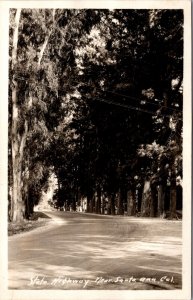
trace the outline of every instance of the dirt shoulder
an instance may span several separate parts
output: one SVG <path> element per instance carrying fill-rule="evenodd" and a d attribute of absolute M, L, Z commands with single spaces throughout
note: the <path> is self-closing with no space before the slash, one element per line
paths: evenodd
<path fill-rule="evenodd" d="M 35 229 L 46 225 L 50 222 L 51 218 L 52 217 L 50 217 L 44 213 L 40 212 L 34 212 L 30 220 L 25 220 L 20 223 L 16 223 L 10 222 L 8 224 L 8 236 L 12 236 L 18 234 L 30 231 Z"/>

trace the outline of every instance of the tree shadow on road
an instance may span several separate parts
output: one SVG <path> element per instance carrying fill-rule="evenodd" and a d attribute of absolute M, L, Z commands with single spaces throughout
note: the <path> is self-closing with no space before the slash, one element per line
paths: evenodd
<path fill-rule="evenodd" d="M 143 225 L 138 231 L 138 224 L 134 222 L 127 225 L 121 223 L 115 224 L 113 220 L 104 224 L 100 224 L 100 220 L 92 220 L 92 224 L 87 220 L 77 227 L 70 220 L 66 226 L 59 226 L 47 232 L 47 238 L 45 242 L 45 233 L 40 236 L 33 236 L 30 240 L 18 240 L 18 252 L 11 255 L 18 259 L 14 260 L 11 258 L 9 268 L 9 288 L 14 289 L 114 289 L 180 289 L 182 285 L 181 235 L 175 230 L 168 230 L 168 224 L 163 223 L 161 227 L 158 222 L 153 228 L 149 228 L 149 225 Z M 67 278 L 71 280 L 89 280 L 89 283 L 84 288 L 82 283 L 74 283 L 70 282 L 53 286 L 51 283 L 55 278 Z M 44 278 L 50 283 L 29 285 L 31 278 L 38 276 L 38 280 Z M 111 279 L 113 282 L 95 282 L 97 278 Z M 131 282 L 124 280 L 133 277 L 137 281 Z M 118 277 L 123 278 L 124 282 L 115 282 Z M 19 252 L 20 247 L 22 247 L 22 256 Z"/>

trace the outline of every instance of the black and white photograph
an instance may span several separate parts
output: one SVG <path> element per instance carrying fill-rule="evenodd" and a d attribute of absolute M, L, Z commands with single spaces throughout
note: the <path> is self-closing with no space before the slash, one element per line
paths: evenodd
<path fill-rule="evenodd" d="M 104 299 L 190 299 L 191 229 L 191 151 L 191 94 L 190 45 L 190 19 L 191 1 L 156 1 L 157 5 L 147 1 L 109 1 L 103 2 L 65 1 L 11 1 L 8 6 L 2 0 L 2 11 L 6 12 L 7 24 L 4 28 L 6 56 L 0 59 L 5 65 L 3 77 L 7 77 L 2 86 L 5 91 L 2 96 L 4 111 L 2 122 L 5 129 L 2 141 L 6 148 L 3 153 L 5 170 L 1 173 L 2 200 L 4 226 L 3 241 L 5 256 L 0 255 L 6 270 L 0 280 L 7 283 L 7 299 Z"/>

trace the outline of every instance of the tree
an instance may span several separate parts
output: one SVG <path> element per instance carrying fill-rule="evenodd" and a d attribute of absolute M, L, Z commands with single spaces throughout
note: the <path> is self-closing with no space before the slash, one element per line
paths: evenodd
<path fill-rule="evenodd" d="M 181 135 L 182 81 L 183 43 L 182 30 L 183 18 L 181 10 L 57 10 L 11 10 L 10 40 L 13 45 L 10 49 L 10 108 L 10 132 L 12 148 L 10 159 L 10 185 L 13 181 L 13 190 L 11 204 L 11 217 L 14 221 L 22 219 L 24 214 L 29 215 L 33 209 L 33 203 L 37 202 L 39 196 L 35 193 L 37 200 L 31 200 L 33 189 L 41 192 L 49 175 L 49 168 L 53 168 L 61 186 L 62 193 L 71 197 L 72 205 L 74 209 L 80 197 L 87 197 L 88 209 L 93 212 L 101 213 L 101 201 L 106 193 L 112 215 L 116 211 L 122 215 L 127 208 L 128 214 L 135 214 L 141 200 L 136 204 L 137 186 L 136 175 L 140 180 L 140 186 L 144 185 L 143 179 L 146 175 L 145 187 L 150 179 L 151 191 L 147 198 L 143 195 L 142 206 L 148 206 L 143 202 L 150 202 L 148 215 L 154 216 L 158 205 L 162 212 L 161 187 L 157 195 L 157 185 L 164 187 L 166 176 L 171 177 L 173 190 L 176 168 L 172 167 L 180 157 L 181 149 L 174 151 L 165 147 L 172 130 L 171 126 L 175 126 L 175 133 Z M 157 178 L 157 167 L 163 171 L 167 164 L 161 159 L 169 154 L 171 176 L 167 174 L 163 179 L 160 171 L 161 182 Z M 136 153 L 142 144 L 146 155 L 141 159 Z M 145 149 L 154 142 L 159 145 L 158 151 Z M 175 201 L 171 200 L 171 207 L 175 208 Z M 176 194 L 171 191 L 172 200 Z M 179 46 L 174 48 L 175 43 Z M 28 186 L 29 177 L 31 181 Z"/>
<path fill-rule="evenodd" d="M 49 148 L 52 144 L 54 133 L 57 127 L 70 113 L 69 106 L 65 104 L 68 99 L 68 94 L 74 93 L 74 87 L 68 84 L 68 78 L 75 76 L 76 72 L 76 65 L 73 50 L 79 37 L 85 32 L 89 32 L 90 28 L 97 22 L 97 15 L 91 10 L 51 10 L 23 9 L 23 10 L 10 10 L 10 54 L 10 121 L 12 129 L 10 129 L 10 146 L 12 143 L 10 174 L 13 173 L 10 177 L 10 184 L 13 184 L 13 191 L 11 199 L 11 219 L 14 221 L 19 221 L 25 216 L 31 213 L 27 207 L 33 207 L 33 203 L 29 206 L 29 195 L 33 189 L 39 186 L 41 194 L 42 185 L 40 183 L 45 176 L 47 177 L 49 172 L 40 172 L 36 179 L 32 176 L 37 166 L 43 166 L 45 170 L 47 162 L 44 155 L 50 153 Z M 34 178 L 34 182 L 30 182 L 28 187 L 28 178 Z"/>
<path fill-rule="evenodd" d="M 112 12 L 106 11 L 101 11 L 101 20 L 92 35 L 83 38 L 84 44 L 86 39 L 90 41 L 89 45 L 83 47 L 78 53 L 78 57 L 81 64 L 81 70 L 77 86 L 82 97 L 87 103 L 87 108 L 90 114 L 91 123 L 94 128 L 92 139 L 98 143 L 89 150 L 93 153 L 95 165 L 95 178 L 99 178 L 103 185 L 107 178 L 117 192 L 121 189 L 131 186 L 135 175 L 135 169 L 136 151 L 141 143 L 150 144 L 155 140 L 162 146 L 166 143 L 171 132 L 170 124 L 171 120 L 181 116 L 182 99 L 181 86 L 183 73 L 182 68 L 183 41 L 182 34 L 182 28 L 183 20 L 182 11 L 169 11 L 165 10 L 151 11 L 144 10 L 140 11 L 135 10 L 129 11 L 116 10 Z M 156 182 L 151 184 L 153 192 L 151 196 L 148 215 L 155 215 L 157 203 Z M 154 167 L 150 164 L 149 168 L 152 176 L 157 172 L 156 163 Z M 121 181 L 117 183 L 120 176 L 120 166 L 123 174 Z M 128 161 L 133 163 L 133 168 L 128 168 Z M 178 47 L 174 50 L 174 43 L 178 42 Z M 169 18 L 169 23 L 165 22 L 165 18 Z M 178 126 L 179 133 L 181 125 L 179 121 Z M 160 174 L 165 185 L 165 178 Z M 119 195 L 126 194 L 123 190 Z M 97 43 L 95 35 L 99 37 Z M 99 167 L 100 173 L 96 172 Z M 90 172 L 90 177 L 94 173 Z M 118 202 L 122 205 L 122 201 Z"/>

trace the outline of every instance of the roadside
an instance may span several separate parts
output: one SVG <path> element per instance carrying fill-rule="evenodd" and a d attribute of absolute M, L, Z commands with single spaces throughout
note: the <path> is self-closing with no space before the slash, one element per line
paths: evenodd
<path fill-rule="evenodd" d="M 22 222 L 18 224 L 9 222 L 8 225 L 8 236 L 10 236 L 21 233 L 30 231 L 43 226 L 48 225 L 51 219 L 51 217 L 50 217 L 44 213 L 40 212 L 34 212 L 30 220 L 25 220 Z"/>
<path fill-rule="evenodd" d="M 8 236 L 11 236 L 31 231 L 35 229 L 43 227 L 49 225 L 52 220 L 55 223 L 59 223 L 61 222 L 61 218 L 55 215 L 53 211 L 47 211 L 45 212 L 35 211 L 30 219 L 31 220 L 24 220 L 20 223 L 13 223 L 9 222 L 8 225 Z M 130 219 L 138 221 L 151 222 L 153 220 L 157 222 L 163 222 L 163 220 L 171 222 L 178 222 L 183 220 L 181 218 L 173 220 L 168 219 L 154 218 L 149 218 L 133 217 L 125 215 L 105 215 L 92 213 L 78 212 L 70 212 L 70 215 L 80 215 L 84 216 L 88 218 L 90 217 L 103 218 L 113 218 L 114 220 L 119 219 Z M 57 211 L 54 212 L 57 214 Z"/>

